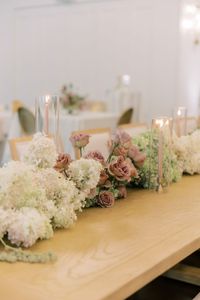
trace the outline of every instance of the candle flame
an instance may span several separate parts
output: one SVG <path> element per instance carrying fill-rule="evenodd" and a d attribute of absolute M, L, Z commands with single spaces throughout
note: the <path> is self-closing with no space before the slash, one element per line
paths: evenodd
<path fill-rule="evenodd" d="M 50 99 L 50 97 L 51 96 L 47 95 L 45 97 L 45 104 L 48 104 Z"/>
<path fill-rule="evenodd" d="M 156 122 L 156 126 L 157 125 L 161 128 L 162 128 L 164 124 L 164 120 L 162 119 L 156 119 L 155 124 Z"/>
<path fill-rule="evenodd" d="M 177 112 L 177 115 L 180 116 L 181 116 L 181 112 L 180 108 Z"/>

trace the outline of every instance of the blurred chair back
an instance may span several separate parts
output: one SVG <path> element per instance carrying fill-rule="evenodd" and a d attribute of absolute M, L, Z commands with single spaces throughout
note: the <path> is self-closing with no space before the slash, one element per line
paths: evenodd
<path fill-rule="evenodd" d="M 29 135 L 31 135 L 35 133 L 35 117 L 33 113 L 28 109 L 25 107 L 19 107 L 17 111 L 20 124 L 20 125 L 22 129 L 24 134 Z"/>
<path fill-rule="evenodd" d="M 0 165 L 1 167 L 2 163 L 5 147 L 6 143 L 6 139 L 4 138 L 5 139 L 1 139 L 0 142 Z"/>
<path fill-rule="evenodd" d="M 131 123 L 132 118 L 133 116 L 133 112 L 134 112 L 133 108 L 130 108 L 128 109 L 122 113 L 122 114 L 119 118 L 118 123 L 117 121 L 117 126 L 118 126 Z"/>
<path fill-rule="evenodd" d="M 32 139 L 32 136 L 23 136 L 25 137 L 21 137 L 10 139 L 9 141 L 9 145 L 10 149 L 11 157 L 13 160 L 21 160 L 26 150 L 28 145 Z"/>
<path fill-rule="evenodd" d="M 12 103 L 11 107 L 12 109 L 13 114 L 14 113 L 18 111 L 19 108 L 23 107 L 23 103 L 19 100 L 13 100 Z"/>
<path fill-rule="evenodd" d="M 117 128 L 119 128 L 128 133 L 131 137 L 135 137 L 141 134 L 142 133 L 146 132 L 148 129 L 148 125 L 145 123 L 130 123 L 132 124 L 127 124 L 121 125 Z"/>
<path fill-rule="evenodd" d="M 106 106 L 105 102 L 101 101 L 88 101 L 88 106 L 90 111 L 97 112 L 101 112 L 106 111 Z"/>
<path fill-rule="evenodd" d="M 108 142 L 110 138 L 111 132 L 112 131 L 108 128 L 99 128 L 95 129 L 90 129 L 86 130 L 78 131 L 73 132 L 72 135 L 75 135 L 80 133 L 89 134 L 90 136 L 89 143 L 84 149 L 83 155 L 84 155 L 91 151 L 100 151 L 105 158 L 106 160 L 109 155 Z M 75 158 L 78 159 L 81 157 L 80 150 L 76 148 L 74 149 L 75 153 Z"/>

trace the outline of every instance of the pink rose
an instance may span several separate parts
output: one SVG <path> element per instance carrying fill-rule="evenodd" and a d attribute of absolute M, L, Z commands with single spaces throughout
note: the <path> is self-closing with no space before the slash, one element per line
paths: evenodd
<path fill-rule="evenodd" d="M 91 151 L 84 156 L 84 157 L 88 159 L 93 159 L 98 161 L 103 165 L 105 165 L 105 160 L 102 154 L 100 153 L 102 152 L 96 151 Z"/>
<path fill-rule="evenodd" d="M 131 136 L 127 133 L 125 131 L 121 130 L 118 129 L 115 134 L 114 137 L 114 139 L 113 139 L 115 143 L 121 145 L 125 148 L 129 148 L 131 145 Z"/>
<path fill-rule="evenodd" d="M 119 156 L 123 156 L 126 157 L 128 153 L 128 149 L 123 146 L 124 145 L 120 145 L 118 146 L 113 148 L 113 155 Z"/>
<path fill-rule="evenodd" d="M 111 188 L 112 186 L 112 184 L 110 180 L 107 180 L 104 184 L 103 186 L 106 188 Z"/>
<path fill-rule="evenodd" d="M 105 185 L 106 182 L 109 177 L 106 172 L 105 169 L 101 171 L 100 176 L 99 182 L 98 185 L 101 185 L 99 186 L 104 185 Z"/>
<path fill-rule="evenodd" d="M 59 155 L 57 159 L 56 163 L 54 167 L 54 169 L 60 172 L 61 172 L 67 169 L 72 160 L 70 155 L 68 154 L 59 154 Z"/>
<path fill-rule="evenodd" d="M 135 158 L 134 162 L 135 164 L 138 168 L 142 167 L 146 158 L 146 155 L 143 153 L 142 153 L 138 154 L 139 155 Z"/>
<path fill-rule="evenodd" d="M 137 167 L 142 167 L 142 165 L 143 165 L 146 158 L 146 155 L 145 154 L 141 152 L 137 146 L 133 145 L 129 150 L 128 152 L 128 156 L 132 159 Z"/>
<path fill-rule="evenodd" d="M 109 165 L 108 168 L 109 173 L 118 180 L 121 181 L 127 181 L 129 182 L 131 180 L 132 172 L 131 166 L 129 161 L 125 160 L 123 156 L 113 156 Z"/>
<path fill-rule="evenodd" d="M 128 155 L 133 161 L 135 158 L 140 152 L 139 148 L 135 145 L 133 145 L 129 148 L 128 153 Z"/>
<path fill-rule="evenodd" d="M 131 172 L 131 177 L 137 177 L 138 176 L 138 172 L 131 160 L 130 158 L 126 158 L 126 162 L 129 164 Z"/>
<path fill-rule="evenodd" d="M 94 189 L 91 189 L 89 195 L 86 197 L 89 199 L 94 199 L 96 197 L 97 193 L 97 189 L 96 188 L 92 188 Z"/>
<path fill-rule="evenodd" d="M 73 146 L 77 148 L 82 148 L 86 146 L 89 142 L 89 137 L 91 137 L 87 134 L 79 133 L 81 134 L 75 134 L 70 137 L 70 140 Z"/>
<path fill-rule="evenodd" d="M 108 208 L 113 206 L 115 201 L 115 200 L 114 196 L 112 192 L 108 191 L 104 190 L 106 191 L 101 191 L 99 194 L 97 201 L 97 205 L 99 205 L 99 206 Z"/>
<path fill-rule="evenodd" d="M 125 186 L 120 186 L 118 187 L 118 191 L 119 195 L 118 193 L 118 198 L 126 198 L 127 196 L 127 190 Z"/>

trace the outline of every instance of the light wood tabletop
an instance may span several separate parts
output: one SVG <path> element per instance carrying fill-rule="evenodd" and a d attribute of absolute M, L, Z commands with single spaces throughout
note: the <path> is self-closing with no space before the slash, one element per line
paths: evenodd
<path fill-rule="evenodd" d="M 85 210 L 79 217 L 75 226 L 68 230 L 58 230 L 51 240 L 39 242 L 33 247 L 33 251 L 43 251 L 52 250 L 58 255 L 58 259 L 55 263 L 34 265 L 22 263 L 9 264 L 0 262 L 0 300 L 75 300 L 124 299 L 155 278 L 200 247 L 200 176 L 186 176 L 178 183 L 171 185 L 167 193 L 159 194 L 145 190 L 131 190 L 126 200 L 118 201 L 113 208 L 107 209 L 94 208 Z"/>

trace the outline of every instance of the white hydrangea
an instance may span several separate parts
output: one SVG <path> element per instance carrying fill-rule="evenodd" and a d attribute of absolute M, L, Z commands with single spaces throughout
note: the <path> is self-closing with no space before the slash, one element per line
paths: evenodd
<path fill-rule="evenodd" d="M 29 164 L 36 166 L 40 168 L 50 168 L 54 166 L 56 161 L 57 157 L 56 147 L 53 140 L 45 136 L 41 133 L 36 133 L 33 138 L 33 139 L 29 144 L 23 157 L 23 161 Z"/>
<path fill-rule="evenodd" d="M 2 168 L 0 168 L 0 205 L 5 208 L 20 208 L 25 206 L 30 207 L 37 207 L 40 202 L 46 202 L 45 190 L 38 183 L 36 172 L 34 168 L 22 162 L 16 161 L 11 161 L 6 165 Z"/>
<path fill-rule="evenodd" d="M 53 217 L 53 223 L 55 227 L 63 227 L 67 228 L 72 224 L 71 220 L 76 220 L 76 215 L 74 211 L 79 210 L 83 207 L 86 196 L 85 193 L 80 192 L 76 187 L 75 183 L 73 181 L 65 179 L 64 176 L 53 169 L 42 169 L 38 175 L 40 183 L 46 191 L 46 196 L 48 200 L 54 202 L 54 207 L 52 207 L 52 212 L 51 216 Z M 66 213 L 65 217 L 65 221 L 61 221 L 59 224 L 60 216 L 64 217 L 64 212 Z M 49 213 L 48 208 L 46 213 Z M 61 224 L 65 224 L 64 226 Z"/>
<path fill-rule="evenodd" d="M 75 182 L 77 187 L 82 191 L 86 192 L 88 194 L 90 190 L 96 187 L 98 183 L 100 177 L 100 173 L 102 169 L 102 165 L 99 162 L 92 159 L 86 159 L 82 158 L 80 159 L 72 162 L 69 166 L 68 173 L 71 179 Z"/>
<path fill-rule="evenodd" d="M 69 167 L 69 177 L 68 179 L 62 174 L 53 169 L 57 155 L 53 141 L 45 137 L 40 134 L 36 134 L 30 144 L 22 162 L 16 161 L 12 161 L 0 169 L 0 238 L 3 238 L 6 234 L 11 243 L 19 246 L 30 247 L 39 239 L 47 239 L 53 236 L 53 228 L 69 228 L 77 219 L 76 212 L 81 210 L 84 206 L 89 190 L 97 186 L 102 168 L 100 163 L 91 159 L 82 159 L 72 162 Z"/>
<path fill-rule="evenodd" d="M 12 220 L 13 214 L 12 210 L 6 210 L 1 207 L 0 208 L 0 238 L 1 238 L 7 233 L 8 227 L 10 224 Z"/>
<path fill-rule="evenodd" d="M 19 246 L 21 245 L 25 247 L 29 247 L 33 245 L 38 239 L 48 239 L 52 237 L 53 235 L 53 230 L 49 220 L 45 215 L 39 213 L 36 209 L 25 207 L 15 212 L 12 218 L 12 220 L 8 227 L 7 232 L 8 230 L 8 238 L 11 242 L 11 243 L 16 245 Z"/>
<path fill-rule="evenodd" d="M 178 159 L 180 162 L 183 172 L 192 175 L 196 173 L 200 174 L 200 130 L 197 130 L 190 135 L 178 137 L 174 137 L 174 149 Z"/>
<path fill-rule="evenodd" d="M 73 225 L 73 223 L 77 220 L 77 216 L 74 210 L 72 205 L 65 206 L 59 205 L 53 219 L 53 224 L 54 228 L 68 228 Z"/>

